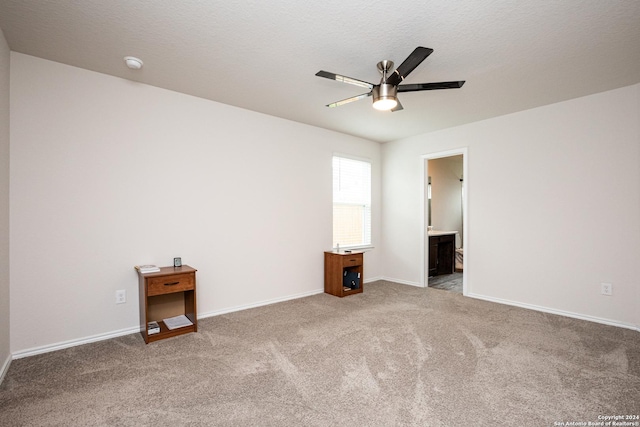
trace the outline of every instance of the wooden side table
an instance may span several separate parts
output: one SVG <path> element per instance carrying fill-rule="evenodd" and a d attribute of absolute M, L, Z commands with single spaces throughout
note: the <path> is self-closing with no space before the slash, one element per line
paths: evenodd
<path fill-rule="evenodd" d="M 196 283 L 196 269 L 184 264 L 182 267 L 161 267 L 160 272 L 148 273 L 142 273 L 138 272 L 139 278 L 141 334 L 147 344 L 151 342 L 191 332 L 197 332 Z M 184 314 L 192 323 L 192 325 L 170 330 L 162 320 Z M 152 321 L 156 321 L 160 326 L 160 333 L 148 334 L 148 324 Z"/>
<path fill-rule="evenodd" d="M 324 253 L 325 272 L 324 285 L 325 293 L 337 296 L 342 297 L 363 292 L 363 251 L 344 252 L 328 251 Z M 347 278 L 357 279 L 356 288 L 345 286 L 345 273 Z"/>

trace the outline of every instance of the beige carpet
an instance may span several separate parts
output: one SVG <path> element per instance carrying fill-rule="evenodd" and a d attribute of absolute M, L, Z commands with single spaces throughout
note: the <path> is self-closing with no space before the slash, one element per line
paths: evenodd
<path fill-rule="evenodd" d="M 381 282 L 365 285 L 365 293 L 341 299 L 324 294 L 201 320 L 200 332 L 146 345 L 138 334 L 13 361 L 0 390 L 0 425 L 5 426 L 492 426 L 555 426 L 562 422 L 597 422 L 600 416 L 640 414 L 640 336 L 638 332 L 466 298 L 454 293 Z"/>

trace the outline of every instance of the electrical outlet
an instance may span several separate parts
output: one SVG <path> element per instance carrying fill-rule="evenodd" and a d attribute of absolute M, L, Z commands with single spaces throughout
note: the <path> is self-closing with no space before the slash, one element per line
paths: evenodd
<path fill-rule="evenodd" d="M 116 301 L 114 302 L 117 304 L 121 304 L 126 303 L 126 290 L 117 290 L 115 294 Z"/>
<path fill-rule="evenodd" d="M 612 294 L 612 284 L 608 283 L 601 283 L 601 294 L 604 295 L 611 296 Z"/>

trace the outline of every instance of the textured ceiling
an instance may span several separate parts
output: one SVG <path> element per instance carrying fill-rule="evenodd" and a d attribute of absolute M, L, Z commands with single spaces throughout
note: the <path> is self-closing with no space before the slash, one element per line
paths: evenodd
<path fill-rule="evenodd" d="M 272 1 L 166 0 L 142 1 L 125 0 L 0 0 L 0 25 L 11 50 L 228 104 L 381 142 L 393 140 L 620 87 L 640 82 L 640 0 L 537 0 L 527 1 L 485 0 L 399 0 L 394 2 L 374 0 Z M 370 98 L 336 108 L 324 107 L 328 103 L 366 92 L 361 88 L 314 76 L 317 71 L 325 70 L 376 83 L 380 80 L 375 63 L 387 58 L 399 65 L 417 45 L 435 50 L 407 79 L 405 83 L 467 80 L 462 89 L 399 94 L 405 110 L 393 113 L 373 110 Z M 136 72 L 124 67 L 123 56 L 134 55 L 144 60 L 144 68 Z"/>

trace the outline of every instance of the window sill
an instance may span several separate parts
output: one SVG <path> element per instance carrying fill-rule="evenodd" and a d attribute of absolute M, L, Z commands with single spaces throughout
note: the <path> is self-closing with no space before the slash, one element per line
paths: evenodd
<path fill-rule="evenodd" d="M 345 247 L 341 246 L 339 250 L 339 252 L 352 251 L 361 251 L 365 252 L 370 250 L 375 249 L 375 247 L 371 245 L 363 245 L 361 246 L 351 246 Z M 333 247 L 335 248 L 332 248 L 333 251 L 337 251 L 337 248 Z"/>

